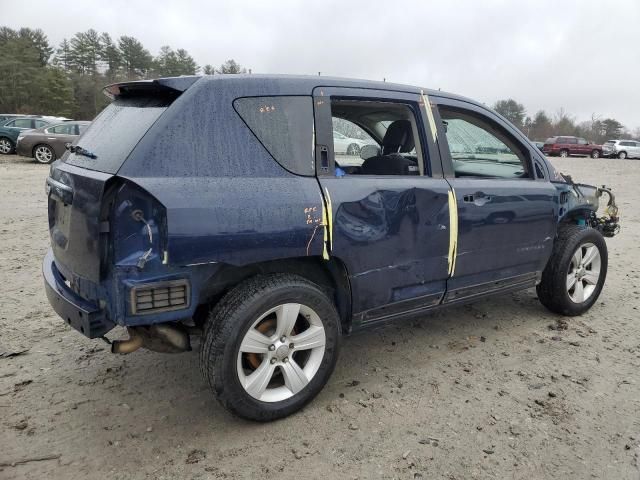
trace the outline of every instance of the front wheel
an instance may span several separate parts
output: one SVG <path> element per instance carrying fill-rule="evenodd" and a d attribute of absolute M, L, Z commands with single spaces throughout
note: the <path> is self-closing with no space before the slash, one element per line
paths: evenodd
<path fill-rule="evenodd" d="M 250 420 L 269 421 L 290 415 L 301 408 L 315 397 L 329 379 L 337 359 L 340 337 L 340 321 L 334 304 L 320 287 L 299 276 L 286 274 L 256 276 L 244 282 L 228 293 L 211 312 L 206 325 L 200 355 L 200 364 L 203 375 L 224 407 L 233 413 Z"/>
<path fill-rule="evenodd" d="M 591 158 L 592 158 L 596 159 L 600 157 L 600 151 L 598 150 L 593 150 L 591 153 Z"/>
<path fill-rule="evenodd" d="M 564 315 L 571 316 L 579 315 L 587 311 L 597 300 L 603 287 L 607 273 L 608 259 L 607 247 L 603 236 L 597 230 L 576 225 L 563 225 L 556 240 L 552 254 L 542 275 L 541 281 L 537 288 L 538 297 L 543 305 L 553 312 Z"/>
<path fill-rule="evenodd" d="M 560 151 L 559 155 L 563 158 L 567 158 L 569 155 L 569 154 L 568 150 L 564 149 Z"/>
<path fill-rule="evenodd" d="M 618 158 L 621 159 L 626 159 L 627 157 L 627 153 L 623 151 L 624 152 L 619 152 L 618 154 Z"/>

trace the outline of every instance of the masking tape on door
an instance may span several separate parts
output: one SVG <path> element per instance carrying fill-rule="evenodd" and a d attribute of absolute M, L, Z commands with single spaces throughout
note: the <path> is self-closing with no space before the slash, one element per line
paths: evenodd
<path fill-rule="evenodd" d="M 426 111 L 430 129 L 434 142 L 438 141 L 437 140 L 437 128 L 430 101 L 427 95 L 421 90 L 421 95 L 424 106 Z"/>
<path fill-rule="evenodd" d="M 448 271 L 449 277 L 453 277 L 455 272 L 456 259 L 457 255 L 458 227 L 458 213 L 456 196 L 453 188 L 451 188 L 448 193 L 449 221 L 450 224 L 449 229 L 450 234 L 448 258 Z"/>

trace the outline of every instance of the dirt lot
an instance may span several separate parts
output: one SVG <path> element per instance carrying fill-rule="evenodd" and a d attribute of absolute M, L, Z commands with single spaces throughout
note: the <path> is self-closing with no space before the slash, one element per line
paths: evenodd
<path fill-rule="evenodd" d="M 569 159 L 553 163 L 583 182 L 612 185 L 618 195 L 623 221 L 622 233 L 610 241 L 609 275 L 601 298 L 588 314 L 564 321 L 541 307 L 533 289 L 426 316 L 418 321 L 393 325 L 346 339 L 337 369 L 327 387 L 312 404 L 295 416 L 270 424 L 255 424 L 233 418 L 217 404 L 199 374 L 196 352 L 170 356 L 141 351 L 128 356 L 113 356 L 102 341 L 90 341 L 66 326 L 51 310 L 44 295 L 39 266 L 48 244 L 44 182 L 48 168 L 18 157 L 0 157 L 0 280 L 4 288 L 0 309 L 0 478 L 83 478 L 349 478 L 454 479 L 485 478 L 640 479 L 640 197 L 640 161 Z M 26 351 L 10 358 L 6 353 Z M 123 335 L 119 329 L 108 336 Z"/>

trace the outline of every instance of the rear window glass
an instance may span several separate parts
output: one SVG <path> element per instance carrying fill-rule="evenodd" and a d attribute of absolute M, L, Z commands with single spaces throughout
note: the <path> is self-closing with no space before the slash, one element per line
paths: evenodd
<path fill-rule="evenodd" d="M 48 128 L 47 131 L 50 133 L 61 134 L 74 135 L 76 134 L 75 129 L 75 125 L 73 124 L 63 124 Z"/>
<path fill-rule="evenodd" d="M 78 145 L 84 149 L 96 155 L 96 159 L 76 154 L 69 154 L 66 161 L 70 164 L 89 169 L 113 174 L 117 172 L 133 149 L 143 136 L 166 109 L 171 101 L 162 97 L 137 96 L 126 98 L 118 98 L 105 108 L 84 133 Z"/>
<path fill-rule="evenodd" d="M 314 157 L 314 141 L 313 108 L 311 97 L 299 96 L 279 96 L 275 97 L 261 97 L 239 98 L 234 101 L 234 107 L 240 116 L 258 139 L 276 161 L 282 166 L 291 172 L 300 175 L 310 176 L 315 174 Z"/>

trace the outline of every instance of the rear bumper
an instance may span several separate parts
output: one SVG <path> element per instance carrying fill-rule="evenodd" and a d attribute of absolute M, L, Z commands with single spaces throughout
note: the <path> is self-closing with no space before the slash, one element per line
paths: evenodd
<path fill-rule="evenodd" d="M 98 305 L 81 298 L 71 290 L 58 270 L 55 265 L 52 251 L 48 250 L 43 262 L 43 274 L 47 298 L 56 313 L 68 324 L 89 338 L 100 338 L 116 325 L 108 319 L 104 310 L 100 309 Z"/>

